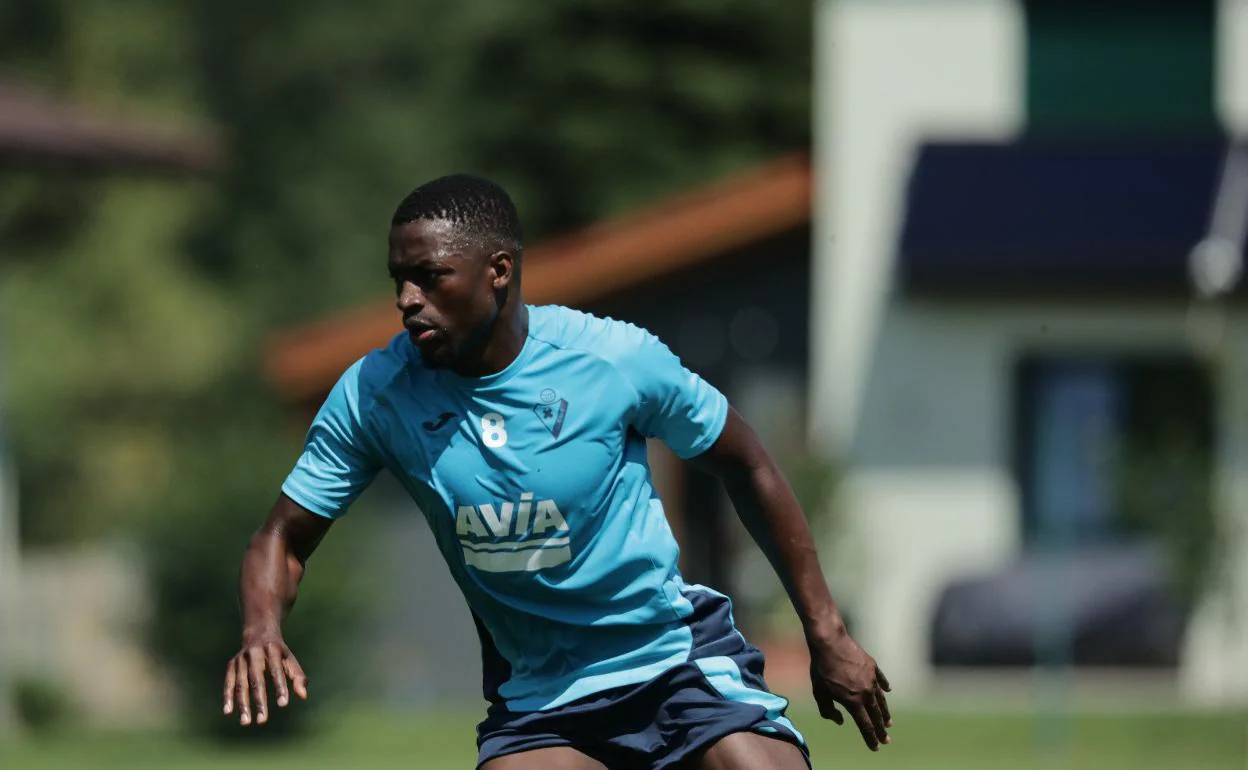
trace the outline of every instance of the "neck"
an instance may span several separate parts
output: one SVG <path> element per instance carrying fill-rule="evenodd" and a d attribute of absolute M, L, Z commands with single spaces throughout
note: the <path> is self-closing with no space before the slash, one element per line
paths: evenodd
<path fill-rule="evenodd" d="M 521 301 L 507 301 L 487 331 L 486 336 L 476 355 L 469 356 L 466 360 L 453 366 L 452 371 L 463 377 L 482 377 L 498 373 L 507 368 L 519 355 L 527 338 L 529 321 L 527 308 Z"/>

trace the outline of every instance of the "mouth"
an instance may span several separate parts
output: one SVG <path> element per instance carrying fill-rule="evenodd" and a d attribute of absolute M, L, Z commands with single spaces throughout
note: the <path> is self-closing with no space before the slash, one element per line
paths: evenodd
<path fill-rule="evenodd" d="M 404 324 L 412 340 L 419 345 L 423 346 L 437 339 L 441 335 L 442 330 L 435 326 L 417 322 L 409 322 Z"/>

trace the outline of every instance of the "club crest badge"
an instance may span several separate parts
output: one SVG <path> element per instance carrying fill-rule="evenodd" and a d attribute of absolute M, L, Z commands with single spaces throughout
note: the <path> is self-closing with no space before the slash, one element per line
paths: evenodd
<path fill-rule="evenodd" d="M 551 433 L 554 438 L 559 438 L 563 426 L 568 406 L 567 400 L 558 397 L 552 389 L 544 389 L 540 395 L 541 402 L 533 407 L 533 411 L 541 422 Z"/>

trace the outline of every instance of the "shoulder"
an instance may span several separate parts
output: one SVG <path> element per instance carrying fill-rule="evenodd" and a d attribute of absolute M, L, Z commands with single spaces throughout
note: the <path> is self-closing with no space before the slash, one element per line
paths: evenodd
<path fill-rule="evenodd" d="M 616 366 L 624 365 L 635 356 L 662 344 L 651 332 L 634 324 L 557 305 L 530 307 L 530 336 L 562 350 L 582 352 Z"/>
<path fill-rule="evenodd" d="M 356 410 L 364 411 L 371 403 L 375 396 L 397 377 L 412 361 L 414 349 L 408 340 L 406 332 L 395 335 L 384 347 L 376 348 L 353 362 L 341 375 L 329 400 L 339 400 Z"/>

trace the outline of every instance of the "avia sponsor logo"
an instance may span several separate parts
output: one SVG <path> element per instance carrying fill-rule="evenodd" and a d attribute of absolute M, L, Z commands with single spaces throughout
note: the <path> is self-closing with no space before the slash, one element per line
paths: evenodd
<path fill-rule="evenodd" d="M 533 493 L 524 492 L 518 502 L 488 503 L 458 506 L 456 512 L 456 529 L 466 565 L 488 572 L 532 572 L 565 563 L 571 559 L 569 528 L 563 515 L 554 501 L 549 499 L 535 500 Z M 518 538 L 499 542 L 498 538 Z"/>

